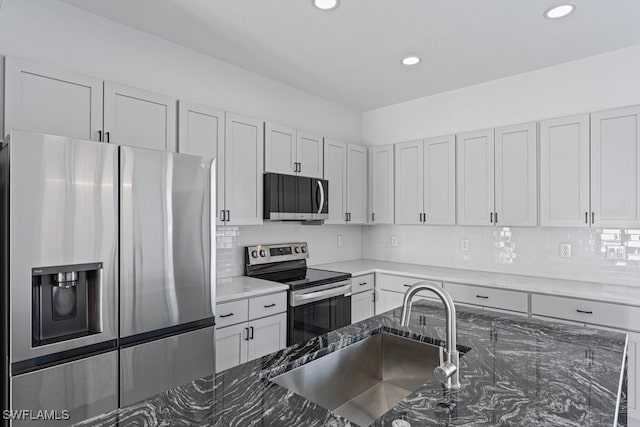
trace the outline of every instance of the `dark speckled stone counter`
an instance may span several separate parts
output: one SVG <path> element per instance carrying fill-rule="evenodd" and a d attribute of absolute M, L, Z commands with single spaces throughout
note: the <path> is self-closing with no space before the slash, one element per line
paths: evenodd
<path fill-rule="evenodd" d="M 460 359 L 461 389 L 450 393 L 445 391 L 435 379 L 430 380 L 375 422 L 375 426 L 391 426 L 394 420 L 402 419 L 414 426 L 505 425 L 544 426 L 613 426 L 618 418 L 620 426 L 625 424 L 625 387 L 621 385 L 626 339 L 624 334 L 558 324 L 460 307 L 457 318 L 459 349 L 469 351 Z M 414 305 L 410 328 L 399 327 L 400 309 L 386 313 L 270 355 L 164 393 L 142 402 L 92 419 L 80 424 L 86 426 L 135 425 L 198 426 L 348 426 L 353 424 L 306 399 L 268 380 L 274 376 L 377 333 L 386 332 L 444 346 L 444 311 L 440 306 L 420 302 Z M 419 326 L 419 315 L 426 316 L 426 326 Z M 620 389 L 622 404 L 617 405 Z"/>

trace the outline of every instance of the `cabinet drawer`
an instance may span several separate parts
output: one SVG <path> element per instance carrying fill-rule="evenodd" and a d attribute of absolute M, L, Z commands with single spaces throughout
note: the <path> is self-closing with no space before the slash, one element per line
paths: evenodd
<path fill-rule="evenodd" d="M 235 324 L 248 321 L 249 308 L 247 299 L 223 303 L 216 305 L 216 329 Z"/>
<path fill-rule="evenodd" d="M 374 289 L 374 274 L 373 273 L 369 274 L 360 276 L 352 277 L 351 281 L 352 285 L 352 293 L 354 294 L 365 291 Z"/>
<path fill-rule="evenodd" d="M 287 308 L 287 304 L 286 291 L 249 299 L 249 318 L 254 319 L 280 313 L 285 312 Z"/>
<path fill-rule="evenodd" d="M 419 282 L 425 281 L 442 288 L 441 282 L 434 281 L 417 278 L 383 274 L 379 274 L 376 279 L 377 288 L 397 292 L 405 293 L 408 288 Z M 436 297 L 427 291 L 424 295 Z M 423 293 L 419 294 L 423 295 Z"/>
<path fill-rule="evenodd" d="M 532 314 L 576 321 L 577 322 L 600 325 L 631 330 L 640 330 L 640 307 L 634 307 L 610 303 L 591 301 L 574 298 L 532 294 Z"/>
<path fill-rule="evenodd" d="M 464 303 L 505 310 L 524 312 L 528 312 L 528 293 L 503 289 L 491 288 L 453 283 L 446 283 L 444 287 L 446 291 L 450 294 L 454 301 Z"/>

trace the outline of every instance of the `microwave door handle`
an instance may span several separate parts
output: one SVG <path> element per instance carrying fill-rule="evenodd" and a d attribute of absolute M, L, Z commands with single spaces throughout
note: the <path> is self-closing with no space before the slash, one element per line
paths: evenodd
<path fill-rule="evenodd" d="M 320 192 L 321 199 L 320 201 L 319 208 L 317 213 L 320 214 L 321 214 L 324 206 L 325 201 L 325 197 L 324 190 L 322 183 L 319 179 L 317 182 Z"/>

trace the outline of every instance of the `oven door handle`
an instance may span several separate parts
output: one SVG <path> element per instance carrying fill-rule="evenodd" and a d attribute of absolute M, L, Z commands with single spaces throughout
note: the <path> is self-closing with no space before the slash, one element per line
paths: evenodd
<path fill-rule="evenodd" d="M 347 284 L 347 285 L 320 291 L 301 294 L 296 295 L 294 292 L 291 296 L 291 306 L 295 307 L 301 305 L 310 303 L 342 295 L 346 297 L 351 295 L 351 284 Z"/>

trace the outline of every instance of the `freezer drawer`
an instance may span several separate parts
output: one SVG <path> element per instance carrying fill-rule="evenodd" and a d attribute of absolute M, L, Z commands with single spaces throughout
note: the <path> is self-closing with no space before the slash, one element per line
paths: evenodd
<path fill-rule="evenodd" d="M 211 375 L 215 372 L 214 333 L 214 326 L 122 349 L 120 363 L 120 379 L 121 405 L 126 406 L 197 379 Z"/>
<path fill-rule="evenodd" d="M 25 410 L 31 410 L 30 416 L 36 417 L 39 410 L 50 412 L 57 409 L 56 415 L 60 418 L 64 418 L 64 411 L 68 411 L 69 419 L 56 421 L 36 421 L 28 419 L 19 421 L 14 420 L 12 425 L 16 427 L 37 424 L 67 426 L 97 415 L 114 410 L 118 407 L 117 364 L 117 350 L 106 353 L 13 377 L 11 381 L 12 394 L 11 399 L 11 407 L 12 411 Z"/>

